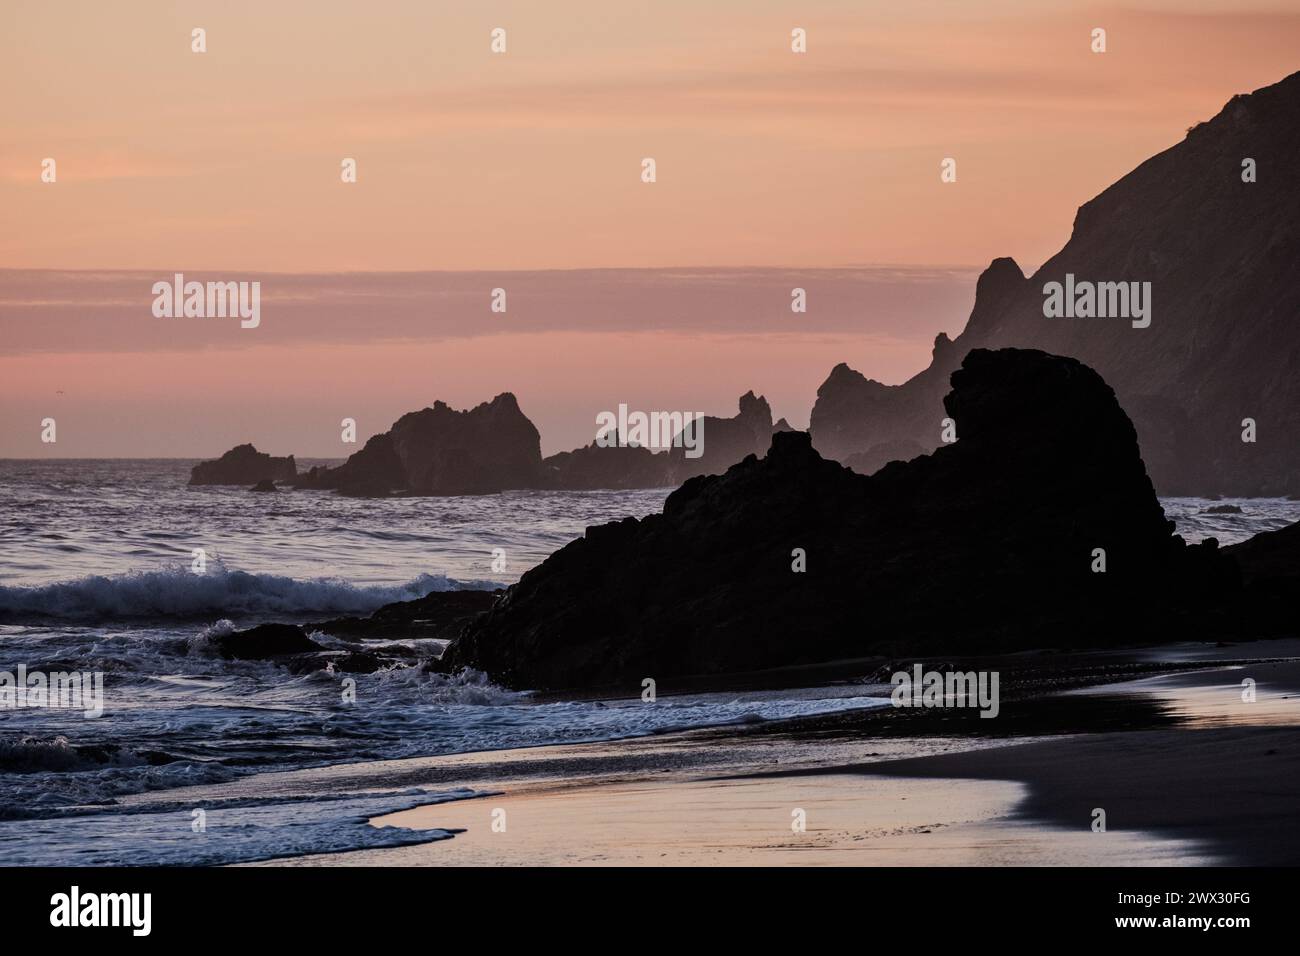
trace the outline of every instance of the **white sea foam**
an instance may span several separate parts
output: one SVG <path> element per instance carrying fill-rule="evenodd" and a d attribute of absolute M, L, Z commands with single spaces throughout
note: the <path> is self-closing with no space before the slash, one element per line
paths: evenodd
<path fill-rule="evenodd" d="M 247 800 L 120 813 L 89 813 L 46 820 L 0 821 L 0 833 L 9 863 L 50 866 L 222 865 L 283 857 L 410 845 L 451 838 L 454 833 L 440 829 L 419 830 L 369 824 L 372 818 L 417 807 L 482 796 L 476 791 L 461 789 L 439 792 L 412 789 L 394 793 L 362 794 Z"/>
<path fill-rule="evenodd" d="M 1177 532 L 1191 543 L 1213 536 L 1224 546 L 1242 542 L 1259 533 L 1280 529 L 1300 520 L 1300 502 L 1282 498 L 1257 498 L 1253 499 L 1233 498 L 1217 499 L 1193 498 L 1162 498 L 1161 503 L 1167 517 L 1177 522 Z M 1226 513 L 1214 509 L 1234 505 L 1239 511 Z"/>

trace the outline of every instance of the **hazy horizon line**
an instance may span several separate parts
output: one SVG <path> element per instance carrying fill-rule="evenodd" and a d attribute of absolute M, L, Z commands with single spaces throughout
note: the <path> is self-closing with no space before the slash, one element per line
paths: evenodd
<path fill-rule="evenodd" d="M 248 270 L 221 266 L 138 268 L 62 267 L 22 267 L 0 266 L 0 273 L 26 273 L 153 274 L 159 272 L 173 273 L 191 268 L 204 272 L 226 271 L 246 275 L 275 275 L 316 277 L 433 275 L 494 275 L 504 273 L 529 274 L 617 272 L 730 272 L 789 272 L 796 273 L 869 270 L 925 271 L 934 272 L 965 272 L 985 269 L 989 264 L 865 262 L 821 266 L 763 265 L 728 266 L 723 265 L 667 266 L 581 266 L 562 268 L 526 268 L 508 267 L 493 269 L 399 269 L 385 270 L 367 269 L 345 270 Z"/>

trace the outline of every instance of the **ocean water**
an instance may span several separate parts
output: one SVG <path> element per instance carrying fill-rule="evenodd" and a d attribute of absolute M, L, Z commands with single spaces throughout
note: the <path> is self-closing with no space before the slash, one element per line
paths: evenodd
<path fill-rule="evenodd" d="M 0 835 L 34 862 L 157 863 L 231 862 L 446 838 L 437 831 L 375 830 L 364 819 L 420 804 L 475 796 L 468 793 L 335 794 L 323 801 L 246 800 L 209 808 L 209 822 L 232 839 L 199 839 L 175 804 L 119 806 L 120 798 L 187 785 L 219 783 L 256 772 L 347 762 L 610 739 L 880 704 L 849 689 L 773 694 L 663 696 L 651 707 L 639 701 L 542 701 L 494 686 L 481 674 L 440 677 L 413 665 L 355 675 L 355 702 L 343 701 L 342 676 L 325 670 L 298 676 L 271 662 L 225 661 L 212 652 L 210 638 L 223 631 L 272 619 L 305 622 L 342 614 L 365 614 L 388 602 L 419 597 L 434 589 L 505 586 L 592 524 L 659 511 L 669 489 L 630 492 L 516 493 L 477 497 L 370 500 L 309 491 L 256 494 L 239 487 L 187 487 L 189 461 L 9 461 L 0 461 L 0 672 L 90 671 L 103 673 L 105 713 L 96 719 L 72 708 L 0 708 Z M 206 551 L 206 572 L 192 572 L 193 549 Z M 505 551 L 505 571 L 493 571 L 493 549 Z M 415 648 L 431 657 L 439 647 Z"/>
<path fill-rule="evenodd" d="M 222 660 L 210 649 L 213 634 L 270 619 L 303 622 L 344 614 L 364 614 L 388 602 L 421 596 L 432 590 L 506 585 L 592 524 L 659 511 L 669 489 L 623 492 L 525 492 L 475 497 L 372 500 L 308 491 L 254 494 L 241 487 L 186 487 L 191 461 L 0 461 L 0 672 L 89 671 L 103 673 L 105 712 L 96 719 L 70 708 L 0 708 L 0 833 L 31 862 L 216 863 L 443 839 L 442 831 L 375 830 L 366 818 L 426 803 L 477 796 L 467 792 L 332 795 L 312 802 L 248 799 L 207 809 L 228 839 L 192 839 L 191 820 L 173 804 L 121 806 L 121 798 L 193 784 L 221 783 L 255 772 L 348 762 L 598 740 L 884 705 L 852 687 L 662 697 L 651 707 L 639 701 L 547 701 L 494 686 L 481 674 L 441 677 L 412 664 L 355 676 L 355 702 L 343 700 L 341 675 L 325 670 L 298 676 L 271 662 Z M 1189 540 L 1213 535 L 1226 544 L 1300 519 L 1300 501 L 1169 499 L 1165 509 Z M 206 552 L 205 573 L 191 571 L 194 548 Z M 505 571 L 493 571 L 493 549 L 505 552 Z M 1207 514 L 1225 503 L 1240 507 L 1242 514 Z M 432 642 L 417 654 L 437 654 Z"/>

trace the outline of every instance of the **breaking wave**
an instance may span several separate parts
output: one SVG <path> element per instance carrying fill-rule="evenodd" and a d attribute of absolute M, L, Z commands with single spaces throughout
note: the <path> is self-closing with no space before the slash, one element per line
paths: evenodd
<path fill-rule="evenodd" d="M 365 614 L 391 602 L 417 599 L 432 592 L 474 587 L 495 587 L 491 582 L 461 582 L 439 574 L 422 574 L 401 585 L 359 586 L 337 578 L 300 580 L 285 576 L 229 570 L 211 559 L 205 573 L 194 573 L 184 566 L 106 576 L 89 576 L 66 582 L 29 586 L 0 586 L 0 621 L 9 622 L 48 619 L 89 622 L 185 618 L 267 616 L 319 613 Z"/>

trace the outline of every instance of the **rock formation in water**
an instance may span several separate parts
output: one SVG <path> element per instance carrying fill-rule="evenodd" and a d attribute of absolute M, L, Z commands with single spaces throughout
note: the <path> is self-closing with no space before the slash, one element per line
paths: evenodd
<path fill-rule="evenodd" d="M 291 655 L 311 653 L 323 650 L 322 646 L 312 640 L 300 626 L 280 623 L 267 623 L 245 630 L 216 635 L 211 640 L 211 644 L 218 654 L 227 659 L 264 660 Z"/>
<path fill-rule="evenodd" d="M 551 456 L 543 460 L 541 487 L 556 490 L 636 489 L 642 488 L 669 487 L 675 485 L 674 470 L 668 454 L 641 447 L 621 445 L 601 448 L 595 442 L 585 447 Z"/>
<path fill-rule="evenodd" d="M 696 424 L 696 435 L 702 436 L 701 455 L 690 457 L 684 441 L 679 438 L 669 452 L 676 484 L 694 476 L 708 474 L 720 474 L 732 465 L 751 455 L 763 454 L 770 445 L 772 435 L 775 430 L 770 406 L 766 399 L 749 391 L 738 400 L 738 414 L 731 418 L 704 416 L 702 425 Z"/>
<path fill-rule="evenodd" d="M 439 665 L 443 670 L 476 667 L 508 686 L 549 689 L 618 684 L 639 689 L 641 679 L 745 671 L 879 653 L 946 651 L 986 652 L 1027 647 L 1140 643 L 1163 635 L 1177 616 L 1182 640 L 1195 633 L 1196 613 L 1205 600 L 1240 588 L 1238 570 L 1212 545 L 1189 547 L 1172 532 L 1144 469 L 1133 427 L 1103 378 L 1079 362 L 1034 350 L 972 351 L 954 374 L 943 408 L 957 423 L 959 441 L 865 477 L 817 454 L 805 432 L 777 432 L 765 458 L 750 456 L 721 475 L 691 478 L 668 498 L 662 514 L 594 527 L 530 571 L 452 644 Z"/>
<path fill-rule="evenodd" d="M 297 482 L 302 487 L 335 489 L 344 494 L 380 496 L 395 493 L 418 495 L 454 495 L 489 494 L 506 490 L 537 487 L 541 468 L 540 437 L 535 427 L 521 411 L 513 394 L 504 393 L 467 411 L 457 411 L 440 401 L 432 407 L 403 415 L 387 432 L 371 437 L 362 449 L 336 468 L 314 468 Z"/>
<path fill-rule="evenodd" d="M 252 485 L 268 481 L 273 482 L 278 481 L 291 482 L 298 476 L 293 455 L 278 459 L 266 453 L 258 452 L 252 444 L 243 444 L 233 448 L 215 460 L 202 462 L 192 468 L 188 485 Z"/>
<path fill-rule="evenodd" d="M 507 392 L 469 411 L 456 411 L 443 403 L 401 417 L 389 431 L 374 436 L 341 466 L 312 468 L 293 483 L 298 487 L 328 489 L 355 496 L 488 494 L 513 489 L 576 490 L 656 488 L 674 486 L 692 475 L 723 471 L 746 456 L 764 452 L 774 431 L 791 428 L 783 419 L 774 426 L 767 401 L 750 392 L 740 398 L 738 415 L 732 418 L 705 417 L 701 456 L 691 458 L 682 446 L 659 452 L 644 447 L 595 444 L 541 459 L 539 433 L 519 407 L 514 396 Z"/>
<path fill-rule="evenodd" d="M 431 592 L 422 598 L 385 605 L 367 617 L 346 617 L 302 625 L 273 623 L 211 636 L 207 644 L 217 654 L 228 659 L 271 661 L 298 675 L 327 669 L 343 673 L 371 673 L 384 667 L 419 665 L 420 657 L 431 652 L 422 642 L 451 639 L 461 632 L 466 622 L 489 608 L 501 591 L 467 589 Z M 328 648 L 310 635 L 328 634 L 333 640 Z"/>
<path fill-rule="evenodd" d="M 980 277 L 968 327 L 954 340 L 938 335 L 930 367 L 900 386 L 883 386 L 840 364 L 820 388 L 809 428 L 818 451 L 868 474 L 890 460 L 910 458 L 939 446 L 947 378 L 973 348 L 1027 347 L 1079 358 L 1103 376 L 1136 426 L 1144 461 L 1160 495 L 1277 496 L 1300 493 L 1300 179 L 1293 172 L 1300 149 L 1300 76 L 1299 72 L 1272 86 L 1233 98 L 1216 117 L 1189 130 L 1184 141 L 1148 160 L 1078 210 L 1070 241 L 1027 280 L 1012 259 L 996 259 Z M 1150 325 L 1137 329 L 1129 318 L 1044 317 L 1045 285 L 1068 282 L 1150 283 Z M 1246 160 L 1253 162 L 1255 182 L 1242 181 Z M 1108 303 L 1123 305 L 1117 289 L 1107 291 Z M 1249 420 L 1254 424 L 1254 441 L 1243 441 Z"/>
<path fill-rule="evenodd" d="M 305 631 L 319 631 L 341 639 L 381 639 L 386 641 L 445 640 L 453 638 L 465 622 L 488 609 L 502 592 L 497 590 L 460 589 L 430 592 L 422 598 L 385 605 L 365 618 L 345 617 L 304 625 Z"/>

